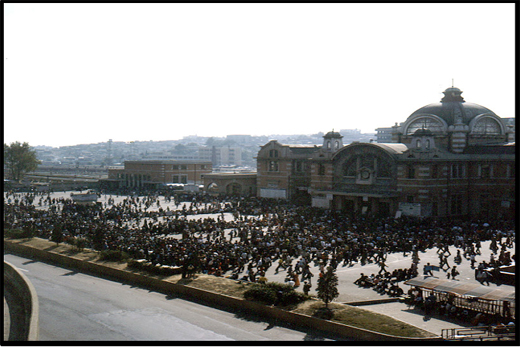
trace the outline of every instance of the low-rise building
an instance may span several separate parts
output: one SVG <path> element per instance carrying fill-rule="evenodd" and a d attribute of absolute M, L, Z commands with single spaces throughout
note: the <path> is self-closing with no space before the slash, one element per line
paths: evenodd
<path fill-rule="evenodd" d="M 113 188 L 131 187 L 147 189 L 152 189 L 164 185 L 173 183 L 186 184 L 193 184 L 197 185 L 203 182 L 202 176 L 212 172 L 212 163 L 208 161 L 188 161 L 166 160 L 143 160 L 139 161 L 125 161 L 123 168 L 109 168 L 108 173 L 108 179 L 103 182 Z"/>

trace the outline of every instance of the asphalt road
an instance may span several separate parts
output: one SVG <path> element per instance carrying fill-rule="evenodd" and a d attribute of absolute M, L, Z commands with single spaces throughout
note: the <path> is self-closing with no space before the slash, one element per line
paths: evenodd
<path fill-rule="evenodd" d="M 21 269 L 35 287 L 39 298 L 40 314 L 40 341 L 234 341 L 267 341 L 271 340 L 286 341 L 316 341 L 331 340 L 312 332 L 297 331 L 251 317 L 244 317 L 159 293 L 106 280 L 9 254 L 4 254 L 4 259 Z"/>

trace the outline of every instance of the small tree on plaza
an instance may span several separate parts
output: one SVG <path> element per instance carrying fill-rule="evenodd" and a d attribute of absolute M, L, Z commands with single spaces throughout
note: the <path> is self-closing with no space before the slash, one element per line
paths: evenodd
<path fill-rule="evenodd" d="M 326 308 L 328 308 L 328 303 L 330 302 L 339 296 L 338 288 L 338 278 L 334 270 L 331 266 L 328 266 L 325 273 L 321 276 L 319 278 L 317 282 L 317 295 L 325 304 Z"/>
<path fill-rule="evenodd" d="M 58 244 L 63 241 L 64 237 L 62 229 L 62 226 L 59 222 L 55 224 L 53 230 L 51 231 L 51 235 L 50 237 L 51 241 L 56 242 L 56 245 L 60 245 Z"/>
<path fill-rule="evenodd" d="M 6 168 L 11 179 L 18 181 L 22 178 L 25 173 L 36 170 L 40 162 L 37 158 L 35 149 L 34 151 L 27 142 L 22 143 L 18 142 L 15 142 L 8 145 L 4 143 L 4 165 Z"/>

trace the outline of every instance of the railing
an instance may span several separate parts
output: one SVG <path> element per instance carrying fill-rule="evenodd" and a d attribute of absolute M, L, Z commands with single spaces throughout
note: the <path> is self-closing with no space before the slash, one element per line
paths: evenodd
<path fill-rule="evenodd" d="M 500 340 L 504 338 L 515 338 L 515 325 L 509 325 L 504 327 L 490 326 L 484 326 L 470 327 L 460 328 L 442 329 L 441 333 L 441 337 L 446 340 L 480 340 L 480 341 L 493 339 L 494 340 Z"/>

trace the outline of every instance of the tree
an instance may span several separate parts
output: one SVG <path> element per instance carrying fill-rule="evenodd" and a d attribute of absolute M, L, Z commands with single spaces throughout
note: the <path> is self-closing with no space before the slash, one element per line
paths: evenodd
<path fill-rule="evenodd" d="M 317 295 L 325 304 L 326 308 L 328 308 L 328 303 L 339 296 L 339 293 L 337 288 L 338 284 L 338 278 L 334 271 L 334 269 L 330 266 L 328 266 L 326 272 L 321 276 L 319 278 L 317 282 Z"/>
<path fill-rule="evenodd" d="M 60 245 L 58 244 L 63 241 L 64 237 L 61 223 L 57 222 L 54 226 L 54 228 L 51 232 L 51 236 L 50 237 L 51 241 L 56 242 L 56 245 Z"/>
<path fill-rule="evenodd" d="M 25 173 L 33 171 L 37 168 L 40 163 L 36 156 L 36 151 L 32 149 L 27 142 L 22 143 L 18 142 L 15 142 L 8 145 L 4 143 L 4 163 L 11 179 L 18 181 L 22 178 Z"/>

